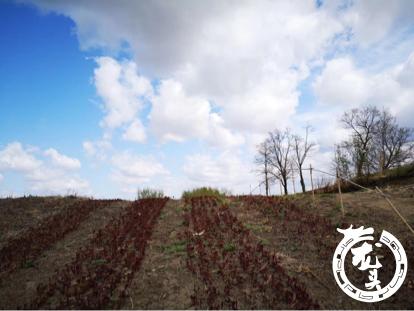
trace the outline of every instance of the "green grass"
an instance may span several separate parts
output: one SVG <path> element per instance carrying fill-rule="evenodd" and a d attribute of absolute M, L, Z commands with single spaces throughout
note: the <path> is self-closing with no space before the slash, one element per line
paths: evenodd
<path fill-rule="evenodd" d="M 402 178 L 409 177 L 414 177 L 414 163 L 412 163 L 403 166 L 387 170 L 384 173 L 385 176 L 391 178 L 399 178 L 404 177 Z"/>
<path fill-rule="evenodd" d="M 361 178 L 350 178 L 353 182 L 367 188 L 375 188 L 376 186 L 381 187 L 391 184 L 398 183 L 403 180 L 414 177 L 414 163 L 410 163 L 398 167 L 385 170 L 382 174 L 378 173 L 373 174 L 360 177 Z M 316 189 L 314 191 L 322 197 L 331 193 L 335 193 L 339 191 L 336 184 L 324 188 Z M 362 190 L 360 188 L 352 184 L 345 181 L 341 183 L 341 188 L 342 192 L 350 192 Z"/>
<path fill-rule="evenodd" d="M 29 261 L 24 261 L 26 262 L 22 263 L 22 268 L 26 268 L 24 269 L 30 268 L 34 268 L 35 266 L 34 261 L 32 260 L 27 260 Z"/>
<path fill-rule="evenodd" d="M 156 189 L 146 188 L 142 188 L 144 189 L 138 189 L 137 194 L 137 199 L 156 198 L 163 198 L 164 196 L 164 194 L 162 190 Z"/>
<path fill-rule="evenodd" d="M 272 227 L 267 225 L 255 224 L 254 224 L 249 223 L 245 224 L 245 227 L 250 230 L 254 232 L 261 233 L 266 232 L 270 232 L 272 231 Z"/>
<path fill-rule="evenodd" d="M 224 246 L 224 251 L 229 252 L 234 252 L 236 250 L 236 246 L 232 243 L 226 243 Z"/>
<path fill-rule="evenodd" d="M 200 187 L 202 188 L 197 188 L 190 190 L 183 191 L 182 198 L 188 198 L 204 196 L 211 196 L 223 199 L 228 195 L 231 195 L 230 191 L 229 191 L 225 189 L 219 189 L 208 187 Z"/>
<path fill-rule="evenodd" d="M 271 245 L 270 241 L 269 240 L 264 238 L 260 238 L 260 243 L 265 246 L 267 246 Z"/>
<path fill-rule="evenodd" d="M 105 264 L 108 262 L 104 259 L 97 259 L 93 261 L 92 260 L 92 265 L 100 265 Z"/>
<path fill-rule="evenodd" d="M 186 250 L 186 242 L 184 239 L 183 241 L 179 241 L 166 246 L 163 246 L 162 248 L 164 253 L 165 252 L 167 254 L 172 254 L 185 252 Z"/>

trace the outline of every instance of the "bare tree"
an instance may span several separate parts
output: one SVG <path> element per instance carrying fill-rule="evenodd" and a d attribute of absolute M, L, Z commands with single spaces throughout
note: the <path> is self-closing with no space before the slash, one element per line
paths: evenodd
<path fill-rule="evenodd" d="M 271 155 L 269 163 L 272 169 L 272 175 L 280 181 L 283 187 L 285 195 L 289 194 L 288 193 L 288 187 L 287 183 L 289 178 L 291 159 L 292 140 L 292 136 L 287 128 L 284 132 L 277 129 L 269 133 L 269 137 L 267 140 L 271 153 Z"/>
<path fill-rule="evenodd" d="M 413 156 L 414 146 L 412 140 L 413 132 L 411 128 L 403 127 L 399 126 L 395 117 L 387 110 L 383 109 L 379 118 L 375 138 L 375 147 L 372 153 L 372 162 L 381 173 L 386 169 L 400 165 Z"/>
<path fill-rule="evenodd" d="M 270 148 L 268 144 L 267 140 L 258 145 L 257 150 L 257 154 L 255 158 L 255 162 L 258 167 L 259 167 L 258 171 L 259 175 L 264 176 L 265 191 L 267 197 L 269 195 L 270 177 L 271 172 L 270 171 L 270 159 L 271 153 Z"/>
<path fill-rule="evenodd" d="M 336 145 L 335 148 L 335 155 L 333 161 L 333 171 L 334 169 L 336 175 L 338 175 L 342 177 L 349 178 L 351 177 L 350 165 L 350 161 L 348 157 L 346 148 L 342 145 Z"/>
<path fill-rule="evenodd" d="M 365 171 L 368 175 L 370 171 L 369 155 L 373 147 L 375 134 L 380 113 L 376 107 L 372 106 L 368 106 L 361 109 L 353 109 L 344 113 L 341 120 L 345 127 L 346 128 L 352 130 L 351 136 L 351 140 L 345 143 L 345 147 L 348 149 L 352 156 L 352 159 L 354 163 L 357 177 L 361 177 Z"/>
<path fill-rule="evenodd" d="M 373 172 L 382 172 L 385 170 L 402 164 L 413 158 L 414 152 L 413 133 L 413 129 L 399 126 L 396 119 L 388 110 L 384 109 L 380 112 L 376 107 L 368 106 L 361 109 L 354 109 L 345 113 L 341 120 L 345 127 L 351 130 L 351 136 L 349 140 L 345 141 L 337 148 L 334 162 L 337 168 L 344 169 L 344 164 L 348 168 L 353 164 L 357 177 L 361 177 L 364 174 L 368 175 Z"/>
<path fill-rule="evenodd" d="M 300 181 L 302 192 L 305 193 L 306 189 L 302 170 L 303 164 L 310 151 L 315 145 L 315 143 L 311 142 L 308 141 L 308 136 L 311 129 L 311 127 L 306 125 L 306 129 L 305 138 L 302 138 L 302 137 L 298 135 L 294 135 L 293 138 L 293 146 L 295 154 L 294 161 L 299 171 Z"/>

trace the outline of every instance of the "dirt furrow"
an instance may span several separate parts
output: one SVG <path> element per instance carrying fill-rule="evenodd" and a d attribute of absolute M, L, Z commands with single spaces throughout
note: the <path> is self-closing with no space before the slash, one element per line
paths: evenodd
<path fill-rule="evenodd" d="M 368 304 L 354 300 L 343 293 L 336 283 L 332 273 L 332 254 L 325 257 L 318 255 L 316 250 L 323 245 L 321 240 L 319 245 L 309 236 L 304 235 L 300 244 L 286 232 L 280 229 L 280 223 L 273 214 L 265 215 L 259 211 L 242 204 L 234 202 L 233 205 L 233 210 L 237 216 L 254 234 L 268 249 L 273 250 L 278 254 L 285 269 L 289 271 L 290 275 L 295 277 L 305 284 L 311 295 L 317 299 L 320 303 L 322 308 L 331 309 L 380 309 L 405 308 L 410 305 L 410 295 L 404 295 L 404 293 L 412 291 L 412 287 L 406 286 L 401 288 L 401 294 L 392 296 L 385 301 L 375 304 Z M 369 204 L 364 204 L 361 210 L 363 211 L 369 208 Z M 334 229 L 331 235 L 335 236 L 338 233 Z M 379 213 L 378 207 L 376 211 L 371 211 L 371 214 Z M 354 201 L 353 205 L 355 210 L 357 205 Z M 409 283 L 409 274 L 405 283 Z M 334 254 L 334 247 L 330 253 Z M 349 218 L 349 212 L 345 216 Z M 288 225 L 293 227 L 293 223 Z"/>
<path fill-rule="evenodd" d="M 152 237 L 146 249 L 146 255 L 140 270 L 134 278 L 129 289 L 129 296 L 126 300 L 123 309 L 186 309 L 191 308 L 191 297 L 194 287 L 194 279 L 191 273 L 186 269 L 186 245 L 184 240 L 180 237 L 180 233 L 184 231 L 183 218 L 184 211 L 182 204 L 178 201 L 170 200 L 164 208 L 154 229 Z"/>
<path fill-rule="evenodd" d="M 4 279 L 0 285 L 0 308 L 5 309 L 14 309 L 29 302 L 35 293 L 38 284 L 47 282 L 53 276 L 55 271 L 67 264 L 73 259 L 78 249 L 86 245 L 89 239 L 93 236 L 94 232 L 107 224 L 113 217 L 117 217 L 129 203 L 119 201 L 97 209 L 84 220 L 76 231 L 70 233 L 47 250 L 35 260 L 26 266 L 15 271 Z"/>
<path fill-rule="evenodd" d="M 0 249 L 4 247 L 9 240 L 17 237 L 26 231 L 29 227 L 34 227 L 39 224 L 48 217 L 59 213 L 64 209 L 78 204 L 87 199 L 74 197 L 66 197 L 62 198 L 58 197 L 29 197 L 31 196 L 13 199 L 0 199 Z"/>

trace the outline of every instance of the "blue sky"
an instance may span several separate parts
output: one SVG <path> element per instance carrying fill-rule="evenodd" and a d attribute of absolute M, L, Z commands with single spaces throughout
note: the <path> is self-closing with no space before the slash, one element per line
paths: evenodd
<path fill-rule="evenodd" d="M 253 164 L 256 146 L 271 129 L 288 127 L 300 134 L 307 123 L 314 127 L 313 140 L 318 144 L 309 162 L 322 169 L 329 169 L 333 145 L 347 135 L 338 123 L 339 117 L 344 110 L 372 103 L 388 108 L 404 125 L 413 126 L 414 87 L 414 7 L 411 1 L 364 1 L 319 3 L 308 1 L 285 3 L 248 1 L 235 6 L 225 1 L 213 1 L 208 4 L 189 2 L 125 2 L 122 6 L 114 1 L 25 1 L 17 3 L 9 1 L 0 3 L 0 195 L 77 193 L 102 197 L 134 198 L 137 187 L 163 188 L 167 194 L 177 196 L 185 189 L 203 185 L 217 186 L 245 194 L 259 183 Z"/>

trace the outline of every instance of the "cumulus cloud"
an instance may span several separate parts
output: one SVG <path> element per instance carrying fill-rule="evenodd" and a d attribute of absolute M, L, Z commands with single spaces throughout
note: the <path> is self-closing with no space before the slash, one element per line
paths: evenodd
<path fill-rule="evenodd" d="M 86 193 L 89 189 L 89 183 L 71 171 L 80 169 L 80 161 L 62 154 L 52 148 L 48 149 L 41 153 L 37 152 L 38 148 L 31 148 L 25 147 L 19 142 L 12 142 L 0 151 L 0 170 L 4 172 L 8 171 L 21 173 L 27 185 L 28 189 L 40 194 L 65 194 L 69 192 L 78 192 Z M 44 158 L 40 157 L 43 153 Z"/>
<path fill-rule="evenodd" d="M 89 183 L 75 174 L 69 174 L 66 170 L 53 169 L 44 165 L 39 168 L 26 174 L 25 177 L 29 184 L 32 191 L 43 194 L 65 194 L 75 192 L 85 193 L 89 193 Z"/>
<path fill-rule="evenodd" d="M 277 124 L 282 127 L 296 114 L 299 101 L 298 85 L 307 78 L 315 65 L 323 63 L 326 56 L 337 48 L 347 44 L 352 44 L 369 46 L 388 36 L 394 28 L 405 29 L 413 14 L 411 1 L 357 1 L 353 2 L 333 1 L 317 6 L 316 1 L 291 1 L 287 2 L 249 1 L 234 3 L 230 1 L 211 1 L 207 3 L 194 1 L 171 2 L 159 1 L 127 3 L 121 6 L 105 1 L 81 1 L 53 2 L 35 1 L 43 10 L 51 10 L 67 15 L 75 21 L 77 34 L 83 49 L 98 47 L 122 50 L 126 43 L 132 52 L 136 62 L 148 78 L 162 80 L 159 96 L 155 99 L 151 115 L 154 129 L 164 139 L 183 141 L 187 136 L 204 134 L 208 128 L 208 103 L 214 103 L 228 129 L 250 134 L 254 132 L 260 134 L 271 129 Z M 108 58 L 101 58 L 96 76 L 101 72 L 102 82 L 97 83 L 98 92 L 105 102 L 107 114 L 103 121 L 104 126 L 114 127 L 130 122 L 135 118 L 140 105 L 137 95 L 150 91 L 149 83 L 144 77 L 136 75 L 136 68 L 128 69 Z M 184 99 L 184 103 L 171 110 L 175 103 L 173 99 L 169 103 L 163 94 L 167 94 Z M 357 72 L 345 79 L 357 84 L 362 79 Z M 189 126 L 184 122 L 200 121 L 191 128 L 191 134 L 186 131 Z M 130 84 L 141 85 L 138 92 L 131 91 Z M 362 88 L 359 93 L 351 92 L 359 101 L 364 92 Z M 341 69 L 347 70 L 350 64 L 336 64 Z M 180 111 L 183 115 L 181 124 L 175 119 Z M 177 128 L 174 132 L 166 129 L 167 125 Z M 187 112 L 182 111 L 183 107 L 190 108 Z M 186 117 L 193 112 L 193 118 Z M 130 62 L 128 68 L 133 67 Z"/>
<path fill-rule="evenodd" d="M 111 160 L 113 166 L 112 179 L 120 184 L 124 192 L 134 192 L 144 184 L 149 182 L 154 178 L 160 176 L 164 176 L 169 174 L 168 170 L 164 168 L 162 164 L 152 157 L 146 157 L 133 154 L 127 151 L 114 154 Z"/>
<path fill-rule="evenodd" d="M 326 105 L 350 107 L 357 105 L 367 100 L 369 95 L 369 91 L 371 87 L 371 81 L 367 79 L 365 73 L 355 67 L 351 58 L 347 57 L 343 58 L 339 58 L 328 61 L 321 75 L 317 77 L 313 86 L 316 94 L 322 104 Z"/>
<path fill-rule="evenodd" d="M 182 85 L 178 82 L 171 80 L 166 80 L 161 82 L 158 91 L 158 95 L 154 97 L 152 104 L 152 108 L 150 116 L 151 124 L 154 133 L 163 140 L 183 141 L 188 138 L 207 136 L 208 132 L 210 105 L 208 101 L 204 99 L 196 97 L 188 97 L 183 89 Z"/>
<path fill-rule="evenodd" d="M 13 170 L 22 172 L 26 172 L 34 170 L 38 168 L 41 164 L 41 162 L 23 148 L 22 144 L 18 142 L 12 142 L 7 145 L 3 150 L 0 150 L 0 170 Z"/>
<path fill-rule="evenodd" d="M 50 158 L 53 164 L 54 165 L 63 169 L 71 170 L 78 169 L 81 167 L 81 163 L 78 159 L 69 157 L 60 153 L 55 149 L 51 148 L 49 148 L 43 153 Z"/>
<path fill-rule="evenodd" d="M 145 128 L 140 120 L 136 119 L 130 124 L 121 137 L 125 140 L 135 142 L 142 143 L 146 141 L 146 135 Z"/>
<path fill-rule="evenodd" d="M 103 139 L 95 141 L 85 141 L 82 143 L 83 149 L 88 156 L 91 157 L 95 157 L 100 160 L 105 160 L 107 156 L 107 151 L 111 149 L 112 145 L 108 137 L 104 137 Z"/>
<path fill-rule="evenodd" d="M 180 96 L 175 92 L 178 84 L 189 97 L 198 99 L 190 111 L 184 112 L 182 124 L 193 119 L 188 120 L 186 116 L 192 113 L 200 123 L 191 128 L 196 135 L 208 130 L 208 114 L 204 113 L 211 102 L 222 110 L 220 114 L 229 129 L 250 132 L 266 132 L 277 124 L 285 123 L 287 119 L 295 113 L 299 95 L 297 84 L 308 76 L 310 63 L 322 58 L 326 49 L 336 34 L 345 28 L 333 14 L 323 8 L 318 8 L 313 1 L 288 2 L 248 1 L 237 3 L 222 1 L 169 3 L 164 1 L 132 2 L 121 6 L 106 2 L 62 2 L 58 3 L 39 1 L 40 7 L 68 15 L 75 21 L 77 33 L 83 48 L 100 46 L 119 49 L 125 41 L 134 53 L 136 62 L 150 79 L 168 80 L 160 88 L 161 99 L 154 101 L 151 116 L 157 130 L 160 126 L 159 122 L 165 121 L 176 126 L 175 111 L 167 110 L 174 115 L 167 119 L 166 112 L 156 107 L 167 107 L 163 93 L 173 92 L 172 96 Z M 105 77 L 114 76 L 97 86 L 106 102 L 118 102 L 117 106 L 129 108 L 109 110 L 103 124 L 114 126 L 131 121 L 140 105 L 127 100 L 116 83 L 123 70 L 107 59 L 103 59 L 108 67 Z M 161 128 L 160 133 L 163 137 L 180 141 L 187 135 L 185 126 L 181 125 L 174 134 Z M 183 106 L 177 106 L 178 112 Z M 173 86 L 171 80 L 177 83 Z"/>
<path fill-rule="evenodd" d="M 364 1 L 356 1 L 346 9 L 343 18 L 344 21 L 351 29 L 352 34 L 357 42 L 364 47 L 368 46 L 379 41 L 391 33 L 391 31 L 397 27 L 404 29 L 411 23 L 414 17 L 414 3 L 409 0 L 392 1 L 380 0 L 366 0 Z"/>
<path fill-rule="evenodd" d="M 357 68 L 351 58 L 340 58 L 329 61 L 321 74 L 316 80 L 313 85 L 315 92 L 320 103 L 325 105 L 347 109 L 363 105 L 370 104 L 380 107 L 387 107 L 406 125 L 414 125 L 410 117 L 414 112 L 414 95 L 413 84 L 414 68 L 413 64 L 414 54 L 413 52 L 406 61 L 393 67 L 378 73 L 371 73 Z"/>
<path fill-rule="evenodd" d="M 319 7 L 316 1 L 209 1 L 133 1 L 119 5 L 110 1 L 57 1 L 35 0 L 42 9 L 66 15 L 74 21 L 76 33 L 83 49 L 100 48 L 117 52 L 127 49 L 133 60 L 121 61 L 108 57 L 98 58 L 94 81 L 98 96 L 102 99 L 104 114 L 101 125 L 106 133 L 121 128 L 123 140 L 144 143 L 150 132 L 161 141 L 181 142 L 190 139 L 199 139 L 221 150 L 214 149 L 219 155 L 195 153 L 188 157 L 183 170 L 189 181 L 235 185 L 249 178 L 239 172 L 246 172 L 246 164 L 227 149 L 243 147 L 253 154 L 256 145 L 269 130 L 290 126 L 295 128 L 297 120 L 316 124 L 315 134 L 321 144 L 314 159 L 327 159 L 330 155 L 326 149 L 346 134 L 338 128 L 337 120 L 344 109 L 369 103 L 388 107 L 406 123 L 412 125 L 413 105 L 413 55 L 397 66 L 387 66 L 394 61 L 370 55 L 380 70 L 365 68 L 355 60 L 356 54 L 377 55 L 371 50 L 393 38 L 396 32 L 403 41 L 414 17 L 413 1 L 324 1 Z M 112 157 L 113 177 L 130 190 L 130 185 L 152 181 L 165 168 L 153 159 L 121 152 Z M 105 158 L 110 139 L 84 141 L 83 148 L 88 155 Z M 151 105 L 147 128 L 141 114 L 146 103 Z M 309 94 L 302 94 L 302 81 L 314 81 Z M 153 174 L 144 169 L 145 163 L 153 164 L 161 171 Z M 122 162 L 129 163 L 135 168 L 132 173 Z M 319 105 L 312 106 L 314 94 Z M 306 104 L 300 106 L 301 94 Z M 413 47 L 406 43 L 405 52 Z"/>
<path fill-rule="evenodd" d="M 98 66 L 94 72 L 94 81 L 98 95 L 102 98 L 105 116 L 101 123 L 102 127 L 112 128 L 116 128 L 133 121 L 137 113 L 143 106 L 142 97 L 151 95 L 152 89 L 151 83 L 145 78 L 138 75 L 135 63 L 131 62 L 120 63 L 109 57 L 100 57 L 96 59 Z"/>
<path fill-rule="evenodd" d="M 237 132 L 231 130 L 225 127 L 224 120 L 219 114 L 215 113 L 211 113 L 209 123 L 209 131 L 206 140 L 210 145 L 217 147 L 221 149 L 229 149 L 240 146 L 244 144 L 245 140 L 244 136 Z"/>
<path fill-rule="evenodd" d="M 251 162 L 244 162 L 239 156 L 229 152 L 224 152 L 215 156 L 211 154 L 201 154 L 199 153 L 187 156 L 183 170 L 187 178 L 193 182 L 191 183 L 201 186 L 210 185 L 216 187 L 221 187 L 228 188 L 232 190 L 242 190 L 246 191 L 246 186 L 254 180 L 254 175 L 251 173 L 253 168 Z"/>

